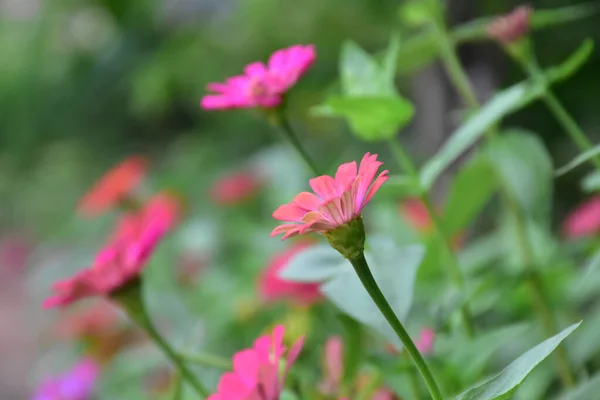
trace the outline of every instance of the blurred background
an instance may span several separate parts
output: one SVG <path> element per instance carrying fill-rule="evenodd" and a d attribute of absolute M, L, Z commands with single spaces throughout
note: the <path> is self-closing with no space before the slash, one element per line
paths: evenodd
<path fill-rule="evenodd" d="M 291 182 L 287 171 L 304 168 L 299 160 L 294 164 L 278 137 L 258 115 L 248 111 L 204 112 L 198 105 L 208 83 L 239 73 L 244 65 L 255 60 L 266 60 L 274 50 L 296 44 L 315 43 L 318 57 L 315 65 L 290 94 L 290 113 L 308 147 L 322 165 L 335 165 L 362 155 L 366 148 L 349 134 L 343 121 L 310 116 L 310 107 L 318 104 L 335 85 L 341 44 L 349 38 L 375 54 L 386 46 L 392 33 L 411 34 L 399 16 L 400 0 L 135 0 L 0 0 L 0 400 L 28 399 L 50 317 L 41 313 L 39 304 L 48 292 L 48 283 L 59 274 L 53 265 L 78 264 L 106 233 L 114 215 L 84 222 L 73 213 L 79 199 L 102 173 L 131 154 L 144 154 L 151 162 L 152 174 L 147 188 L 168 188 L 181 194 L 192 217 L 182 231 L 177 251 L 198 263 L 216 249 L 221 249 L 217 264 L 250 263 L 260 269 L 267 256 L 244 253 L 245 239 L 268 252 L 280 243 L 266 243 L 271 225 L 270 212 L 305 183 L 308 173 L 296 174 Z M 399 88 L 417 105 L 417 116 L 401 138 L 418 161 L 430 157 L 457 123 L 461 105 L 439 65 L 431 64 L 408 76 L 399 76 Z M 599 137 L 600 55 L 598 50 L 569 83 L 555 88 L 558 95 L 595 143 Z M 461 55 L 482 99 L 488 98 L 495 90 L 523 78 L 522 73 L 490 42 L 461 46 Z M 534 32 L 536 50 L 543 66 L 559 63 L 587 37 L 600 38 L 599 16 Z M 269 178 L 271 195 L 248 206 L 244 211 L 223 207 L 209 195 L 212 185 L 225 175 L 250 168 L 260 179 Z M 555 165 L 562 165 L 578 153 L 542 105 L 536 104 L 512 116 L 508 122 L 539 133 L 553 154 Z M 446 2 L 451 26 L 479 17 L 508 12 L 518 1 L 455 0 Z M 556 180 L 556 221 L 582 198 L 577 171 Z M 572 0 L 537 0 L 528 2 L 536 9 L 569 6 L 580 2 Z M 369 151 L 381 152 L 384 161 L 390 156 L 375 144 Z M 264 239 L 247 239 L 256 234 L 256 225 Z M 227 237 L 227 228 L 235 229 L 237 237 Z M 443 199 L 443 184 L 437 196 Z"/>

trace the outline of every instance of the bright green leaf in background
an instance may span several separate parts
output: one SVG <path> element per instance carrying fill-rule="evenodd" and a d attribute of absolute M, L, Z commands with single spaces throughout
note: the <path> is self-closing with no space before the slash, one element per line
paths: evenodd
<path fill-rule="evenodd" d="M 341 87 L 342 95 L 329 97 L 324 104 L 313 109 L 313 114 L 325 116 L 337 116 L 345 118 L 348 122 L 353 133 L 363 141 L 375 141 L 389 139 L 395 136 L 401 128 L 409 122 L 414 114 L 414 107 L 409 101 L 399 96 L 394 83 L 397 55 L 399 47 L 399 40 L 394 37 L 381 63 L 376 60 L 353 42 L 346 42 L 343 47 L 340 63 Z"/>
<path fill-rule="evenodd" d="M 509 399 L 512 394 L 516 391 L 518 387 L 532 370 L 558 347 L 561 342 L 576 329 L 578 328 L 581 322 L 570 326 L 558 334 L 542 342 L 519 357 L 514 361 L 499 374 L 480 385 L 467 390 L 455 398 L 455 400 L 478 400 Z"/>

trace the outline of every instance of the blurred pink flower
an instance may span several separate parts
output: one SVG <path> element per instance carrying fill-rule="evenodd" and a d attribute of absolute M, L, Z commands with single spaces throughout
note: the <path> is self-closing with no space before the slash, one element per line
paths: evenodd
<path fill-rule="evenodd" d="M 278 50 L 271 56 L 267 65 L 257 61 L 245 67 L 244 74 L 228 78 L 225 83 L 211 83 L 207 86 L 208 90 L 217 93 L 204 96 L 201 102 L 201 107 L 208 110 L 217 109 L 246 108 L 260 107 L 269 108 L 278 106 L 282 101 L 283 96 L 312 65 L 316 57 L 314 46 L 310 45 L 297 45 L 284 49 Z"/>
<path fill-rule="evenodd" d="M 338 336 L 331 336 L 327 341 L 325 345 L 323 361 L 324 365 L 324 378 L 318 387 L 321 393 L 328 396 L 334 396 L 340 392 L 340 386 L 343 375 L 343 344 L 342 339 Z"/>
<path fill-rule="evenodd" d="M 128 214 L 122 217 L 110 242 L 98 253 L 92 266 L 79 272 L 74 276 L 55 283 L 52 287 L 56 293 L 43 303 L 44 308 L 64 306 L 86 297 L 110 295 L 114 291 L 137 278 L 157 245 L 165 234 L 172 228 L 178 218 L 178 204 L 176 200 L 167 194 L 159 194 L 149 201 L 147 205 L 137 212 Z"/>
<path fill-rule="evenodd" d="M 395 400 L 399 399 L 394 392 L 386 388 L 380 388 L 371 396 L 370 400 Z"/>
<path fill-rule="evenodd" d="M 223 374 L 217 386 L 217 393 L 210 396 L 207 400 L 231 400 L 236 399 L 259 400 L 278 400 L 283 389 L 284 381 L 291 366 L 298 356 L 302 348 L 304 338 L 302 337 L 295 342 L 287 354 L 283 342 L 285 328 L 279 325 L 274 328 L 272 335 L 265 335 L 256 340 L 253 347 L 236 353 L 233 358 L 233 371 Z M 281 370 L 281 359 L 286 355 L 285 368 Z"/>
<path fill-rule="evenodd" d="M 261 276 L 259 283 L 260 294 L 264 300 L 272 302 L 281 299 L 288 299 L 297 304 L 302 305 L 309 305 L 322 299 L 319 289 L 319 283 L 308 283 L 287 281 L 279 277 L 279 273 L 286 267 L 290 259 L 298 253 L 312 245 L 311 243 L 303 242 L 299 242 L 281 253 L 277 254 L 271 261 Z"/>
<path fill-rule="evenodd" d="M 592 236 L 600 232 L 600 196 L 595 196 L 581 205 L 567 216 L 563 226 L 563 230 L 565 235 L 570 238 L 575 238 Z"/>
<path fill-rule="evenodd" d="M 240 171 L 222 178 L 215 182 L 210 189 L 210 198 L 214 203 L 222 206 L 238 204 L 252 197 L 257 192 L 261 185 L 261 182 L 254 172 Z"/>
<path fill-rule="evenodd" d="M 487 32 L 490 37 L 504 44 L 510 44 L 527 35 L 530 28 L 530 24 L 531 16 L 533 11 L 531 7 L 526 5 L 523 5 L 518 7 L 509 13 L 495 18 L 487 27 Z"/>
<path fill-rule="evenodd" d="M 17 232 L 13 232 L 7 234 L 0 239 L 0 265 L 2 268 L 2 272 L 18 273 L 23 271 L 27 266 L 28 259 L 33 250 L 32 242 L 27 235 Z"/>
<path fill-rule="evenodd" d="M 39 385 L 32 400 L 86 400 L 91 398 L 95 383 L 99 374 L 99 368 L 93 360 L 89 359 L 84 359 L 77 364 L 72 370 L 61 376 L 49 379 Z"/>
<path fill-rule="evenodd" d="M 133 156 L 128 158 L 106 173 L 90 190 L 79 202 L 78 209 L 82 214 L 89 216 L 96 216 L 118 205 L 129 197 L 146 174 L 147 166 L 147 160 L 140 156 Z"/>
<path fill-rule="evenodd" d="M 415 345 L 421 354 L 426 354 L 430 353 L 433 349 L 434 340 L 436 335 L 434 331 L 427 328 L 421 330 L 419 337 L 415 343 Z"/>
<path fill-rule="evenodd" d="M 90 306 L 83 309 L 79 309 L 66 315 L 65 317 L 60 319 L 55 329 L 57 334 L 62 337 L 69 340 L 96 337 L 102 337 L 116 329 L 120 321 L 120 316 L 116 309 L 109 303 L 103 299 L 99 299 Z"/>
<path fill-rule="evenodd" d="M 407 199 L 400 205 L 402 215 L 413 228 L 419 232 L 425 233 L 430 231 L 432 226 L 432 222 L 427 209 L 421 200 L 417 199 Z"/>
<path fill-rule="evenodd" d="M 341 226 L 359 218 L 363 209 L 380 187 L 388 178 L 388 170 L 382 171 L 376 179 L 375 176 L 379 168 L 383 163 L 377 160 L 377 154 L 366 153 L 357 169 L 357 162 L 343 164 L 338 168 L 335 178 L 326 175 L 311 179 L 310 186 L 316 194 L 305 192 L 298 194 L 292 202 L 281 206 L 273 213 L 273 217 L 278 220 L 291 222 L 276 227 L 271 233 L 272 237 L 284 233 L 283 240 L 296 235 L 314 232 L 321 233 L 332 231 Z"/>

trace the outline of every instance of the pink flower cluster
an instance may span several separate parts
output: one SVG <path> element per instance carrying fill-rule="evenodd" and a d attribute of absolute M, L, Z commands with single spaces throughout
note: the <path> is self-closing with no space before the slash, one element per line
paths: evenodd
<path fill-rule="evenodd" d="M 72 277 L 55 283 L 52 287 L 56 293 L 45 301 L 43 307 L 48 308 L 58 306 L 64 306 L 85 297 L 109 295 L 114 291 L 137 277 L 145 266 L 153 250 L 162 238 L 178 219 L 178 202 L 168 194 L 159 194 L 152 199 L 141 210 L 123 216 L 112 239 L 97 255 L 91 267 L 83 270 Z"/>
<path fill-rule="evenodd" d="M 218 382 L 217 393 L 210 396 L 207 400 L 278 400 L 283 389 L 284 382 L 290 368 L 298 356 L 303 346 L 303 337 L 297 340 L 287 352 L 283 344 L 285 328 L 279 325 L 275 327 L 271 335 L 262 336 L 256 340 L 253 347 L 236 353 L 233 358 L 233 372 L 225 373 Z M 285 367 L 281 369 L 281 362 L 285 355 Z"/>
<path fill-rule="evenodd" d="M 292 202 L 281 206 L 272 215 L 277 220 L 291 222 L 277 226 L 272 232 L 271 237 L 284 233 L 283 240 L 296 235 L 314 232 L 319 233 L 329 232 L 355 219 L 359 218 L 363 209 L 380 187 L 388 178 L 388 171 L 385 170 L 375 177 L 383 162 L 377 161 L 377 154 L 366 153 L 358 168 L 356 162 L 344 163 L 338 168 L 335 178 L 326 175 L 311 179 L 309 183 L 315 193 L 303 192 L 297 195 Z"/>
<path fill-rule="evenodd" d="M 287 266 L 290 259 L 300 252 L 311 246 L 311 243 L 305 242 L 299 242 L 273 258 L 261 277 L 259 284 L 260 293 L 263 299 L 270 302 L 282 299 L 287 299 L 298 305 L 310 305 L 322 299 L 319 289 L 319 283 L 308 283 L 287 281 L 279 277 L 279 273 Z"/>
<path fill-rule="evenodd" d="M 86 400 L 91 398 L 95 383 L 99 373 L 99 368 L 93 360 L 89 359 L 84 359 L 77 364 L 72 370 L 61 376 L 44 381 L 37 389 L 32 400 Z"/>
<path fill-rule="evenodd" d="M 297 45 L 276 51 L 270 58 L 267 65 L 257 62 L 247 65 L 243 75 L 231 77 L 224 83 L 210 83 L 207 88 L 216 94 L 206 95 L 201 102 L 201 106 L 206 110 L 219 109 L 246 108 L 260 107 L 269 108 L 278 106 L 282 101 L 284 95 L 312 65 L 316 57 L 314 46 L 310 45 Z"/>
<path fill-rule="evenodd" d="M 600 232 L 600 196 L 595 196 L 581 205 L 568 216 L 565 221 L 563 226 L 563 230 L 566 236 L 570 238 L 578 238 L 592 236 Z"/>

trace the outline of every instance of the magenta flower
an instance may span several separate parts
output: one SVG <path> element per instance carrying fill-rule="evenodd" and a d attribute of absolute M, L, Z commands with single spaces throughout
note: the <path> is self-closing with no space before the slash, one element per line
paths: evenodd
<path fill-rule="evenodd" d="M 356 162 L 343 164 L 338 168 L 335 178 L 325 175 L 310 180 L 310 185 L 316 194 L 305 192 L 298 194 L 291 203 L 280 206 L 273 214 L 274 219 L 290 222 L 278 226 L 271 233 L 272 237 L 283 234 L 283 240 L 296 235 L 314 232 L 323 233 L 332 231 L 360 217 L 363 209 L 380 187 L 388 178 L 388 170 L 383 171 L 375 178 L 379 168 L 383 163 L 377 160 L 377 155 L 368 153 L 363 158 L 358 169 Z"/>
<path fill-rule="evenodd" d="M 252 63 L 245 68 L 244 75 L 235 76 L 227 79 L 226 83 L 211 83 L 206 87 L 215 94 L 205 95 L 201 102 L 201 107 L 208 110 L 219 109 L 248 108 L 259 107 L 270 108 L 278 106 L 282 101 L 283 96 L 312 65 L 316 57 L 314 46 L 310 45 L 297 45 L 284 49 L 278 50 L 271 56 L 267 65 L 260 62 Z"/>
<path fill-rule="evenodd" d="M 419 337 L 415 343 L 415 345 L 421 354 L 426 354 L 430 353 L 433 349 L 434 340 L 436 335 L 434 331 L 430 329 L 426 328 L 421 330 Z"/>
<path fill-rule="evenodd" d="M 279 325 L 274 328 L 272 335 L 266 335 L 259 338 L 255 341 L 253 348 L 243 350 L 235 354 L 233 358 L 233 372 L 224 373 L 217 386 L 217 393 L 210 396 L 207 400 L 278 400 L 282 390 L 287 373 L 299 354 L 303 345 L 303 337 L 297 340 L 286 354 L 286 350 L 283 344 L 283 339 L 285 328 Z M 285 366 L 283 370 L 280 369 L 282 358 L 286 355 Z"/>
<path fill-rule="evenodd" d="M 44 301 L 43 306 L 47 308 L 59 306 L 64 306 L 83 298 L 97 296 L 107 296 L 128 283 L 138 278 L 156 246 L 178 218 L 178 203 L 167 194 L 160 194 L 154 198 L 140 211 L 125 215 L 121 220 L 111 241 L 97 255 L 92 266 L 79 272 L 75 276 L 56 282 L 53 286 L 55 294 Z"/>
<path fill-rule="evenodd" d="M 77 364 L 72 370 L 61 376 L 49 379 L 39 385 L 32 400 L 85 400 L 90 399 L 92 394 L 95 383 L 99 374 L 99 367 L 92 359 L 84 359 Z"/>
<path fill-rule="evenodd" d="M 578 207 L 578 208 L 568 215 L 563 226 L 563 230 L 566 236 L 570 238 L 576 238 L 592 236 L 596 234 L 600 231 L 600 196 L 595 196 Z"/>
<path fill-rule="evenodd" d="M 253 197 L 260 188 L 262 184 L 261 180 L 255 173 L 248 171 L 239 171 L 224 177 L 215 182 L 210 189 L 210 198 L 214 203 L 222 206 L 235 205 L 240 203 Z"/>
<path fill-rule="evenodd" d="M 308 283 L 287 281 L 279 277 L 278 273 L 285 268 L 291 258 L 311 245 L 310 243 L 300 242 L 279 254 L 274 257 L 262 275 L 259 282 L 259 290 L 263 299 L 270 302 L 282 299 L 287 299 L 298 305 L 310 305 L 322 299 L 319 289 L 319 283 Z"/>

